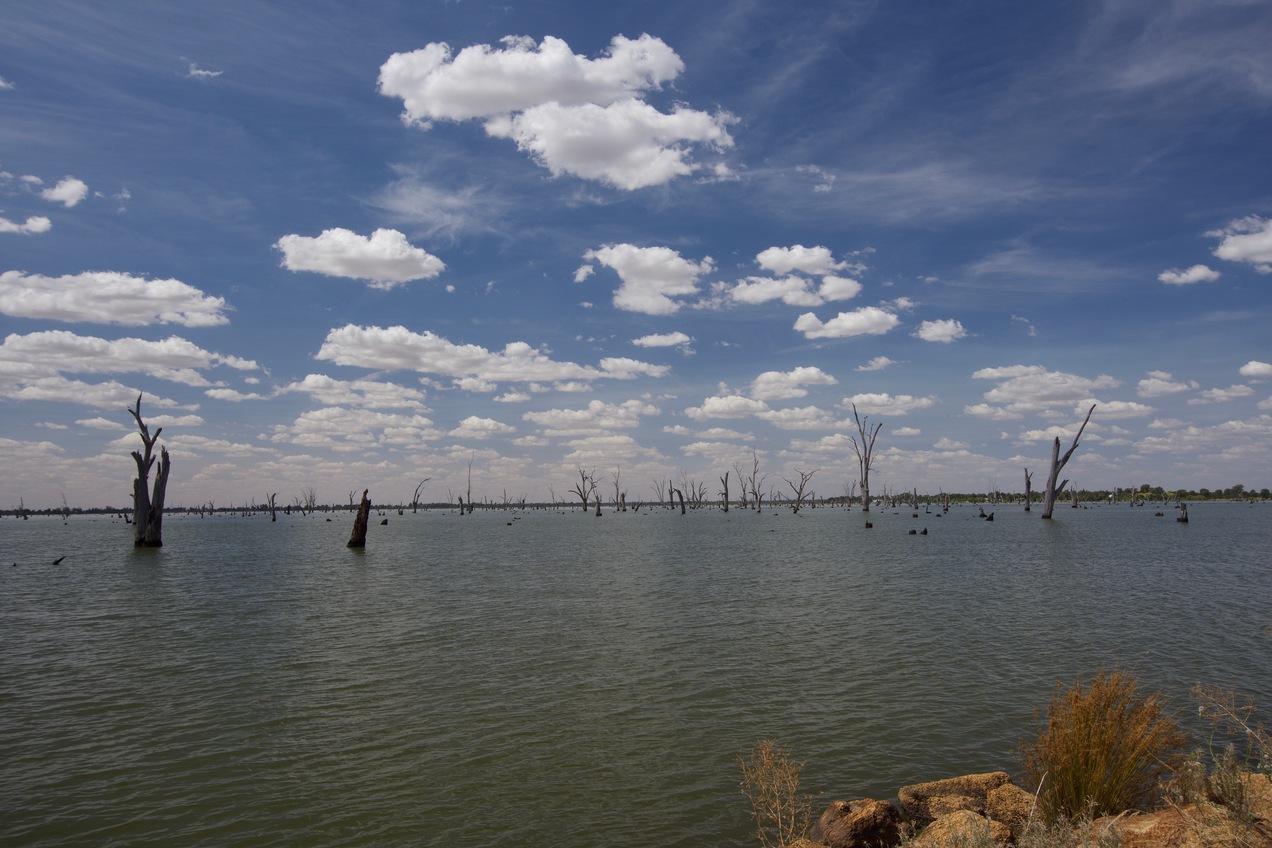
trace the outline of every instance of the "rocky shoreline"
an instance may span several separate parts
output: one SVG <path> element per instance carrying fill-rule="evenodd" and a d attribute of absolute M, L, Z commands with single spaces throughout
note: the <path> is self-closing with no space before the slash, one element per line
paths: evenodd
<path fill-rule="evenodd" d="M 899 807 L 888 801 L 873 799 L 831 802 L 806 837 L 788 848 L 887 848 L 904 844 L 910 848 L 931 848 L 1017 845 L 1027 839 L 1031 825 L 1039 820 L 1034 794 L 1012 783 L 1010 776 L 1002 771 L 969 775 L 900 787 L 897 798 Z M 1038 844 L 1073 845 L 1119 845 L 1123 848 L 1199 848 L 1215 846 L 1250 846 L 1254 848 L 1272 848 L 1272 781 L 1264 774 L 1245 774 L 1242 779 L 1247 804 L 1244 818 L 1211 799 L 1145 812 L 1128 811 L 1086 822 L 1084 835 L 1074 831 L 1073 838 Z"/>

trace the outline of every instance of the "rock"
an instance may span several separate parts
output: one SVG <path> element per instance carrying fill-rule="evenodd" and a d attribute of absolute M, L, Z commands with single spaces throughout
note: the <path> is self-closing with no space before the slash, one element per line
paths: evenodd
<path fill-rule="evenodd" d="M 1196 845 L 1189 838 L 1194 829 L 1192 814 L 1199 810 L 1196 806 L 1182 809 L 1172 808 L 1151 813 L 1108 816 L 1097 819 L 1093 824 L 1094 832 L 1102 838 L 1104 833 L 1112 833 L 1122 848 L 1182 848 L 1186 845 Z"/>
<path fill-rule="evenodd" d="M 991 819 L 1007 826 L 1013 838 L 1017 840 L 1021 837 L 1035 807 L 1035 799 L 1031 793 L 1013 784 L 1007 783 L 990 790 L 986 795 L 985 814 Z"/>
<path fill-rule="evenodd" d="M 911 818 L 923 821 L 930 821 L 940 816 L 960 810 L 984 813 L 988 792 L 1011 782 L 1007 772 L 999 772 L 975 774 L 901 787 L 898 794 L 901 807 Z"/>
<path fill-rule="evenodd" d="M 1013 839 L 1009 828 L 1003 823 L 991 820 L 973 811 L 964 809 L 937 818 L 917 835 L 908 848 L 945 848 L 949 846 L 980 845 L 985 843 L 987 837 L 1000 845 L 1006 845 Z"/>
<path fill-rule="evenodd" d="M 862 799 L 851 801 L 834 801 L 823 813 L 810 832 L 810 840 L 828 848 L 885 848 L 899 844 L 900 813 L 890 802 L 871 799 Z"/>

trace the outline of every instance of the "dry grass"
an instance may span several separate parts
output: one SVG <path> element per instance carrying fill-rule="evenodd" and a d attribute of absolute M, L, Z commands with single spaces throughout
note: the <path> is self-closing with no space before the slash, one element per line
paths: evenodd
<path fill-rule="evenodd" d="M 800 775 L 804 763 L 794 761 L 786 749 L 779 746 L 771 739 L 762 739 L 749 754 L 738 759 L 742 774 L 741 791 L 750 801 L 760 844 L 766 848 L 780 848 L 791 845 L 806 835 L 810 825 L 813 806 L 813 797 L 799 793 Z"/>
<path fill-rule="evenodd" d="M 1047 723 L 1034 742 L 1020 746 L 1025 768 L 1032 785 L 1041 784 L 1040 807 L 1046 822 L 1119 813 L 1126 810 L 1150 807 L 1168 778 L 1180 764 L 1187 738 L 1168 712 L 1159 692 L 1141 696 L 1136 678 L 1126 670 L 1101 671 L 1085 686 L 1080 679 L 1066 689 L 1061 683 L 1047 710 Z"/>

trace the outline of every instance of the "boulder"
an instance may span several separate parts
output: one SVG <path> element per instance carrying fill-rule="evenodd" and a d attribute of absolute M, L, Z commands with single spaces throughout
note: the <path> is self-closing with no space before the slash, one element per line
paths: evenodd
<path fill-rule="evenodd" d="M 980 845 L 985 843 L 987 837 L 1000 845 L 1006 845 L 1013 839 L 1009 828 L 1001 822 L 993 821 L 971 810 L 959 810 L 949 814 L 938 817 L 918 834 L 910 844 L 909 848 L 947 848 L 951 846 Z"/>
<path fill-rule="evenodd" d="M 810 831 L 810 840 L 830 848 L 888 848 L 899 844 L 900 813 L 890 802 L 871 799 L 862 799 L 851 801 L 836 801 L 830 804 Z"/>
<path fill-rule="evenodd" d="M 1035 798 L 1031 793 L 1013 784 L 1007 783 L 990 790 L 986 795 L 985 813 L 988 818 L 1006 825 L 1014 839 L 1019 840 L 1023 833 L 1035 806 Z"/>
<path fill-rule="evenodd" d="M 988 792 L 1011 782 L 1007 772 L 994 772 L 968 775 L 901 787 L 898 796 L 901 807 L 911 818 L 921 821 L 929 821 L 961 809 L 984 814 Z"/>

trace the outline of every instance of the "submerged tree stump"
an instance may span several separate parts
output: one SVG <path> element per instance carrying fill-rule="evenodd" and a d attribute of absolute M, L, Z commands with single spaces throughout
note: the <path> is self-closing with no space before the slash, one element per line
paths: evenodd
<path fill-rule="evenodd" d="M 165 446 L 160 447 L 159 465 L 152 492 L 149 485 L 149 474 L 155 462 L 153 448 L 162 430 L 161 426 L 151 434 L 141 415 L 141 394 L 139 394 L 135 407 L 128 410 L 136 422 L 144 445 L 144 454 L 137 451 L 130 452 L 137 465 L 137 474 L 133 486 L 134 507 L 132 521 L 134 528 L 134 547 L 162 547 L 162 521 L 166 490 L 170 467 L 170 458 Z"/>
<path fill-rule="evenodd" d="M 347 548 L 361 548 L 365 547 L 371 504 L 368 495 L 368 490 L 364 490 L 358 510 L 351 536 L 347 544 Z"/>

